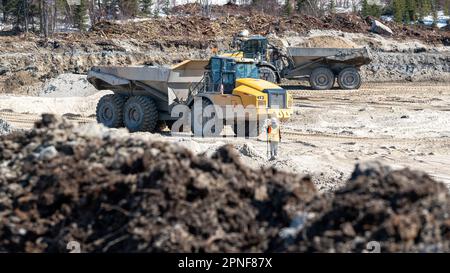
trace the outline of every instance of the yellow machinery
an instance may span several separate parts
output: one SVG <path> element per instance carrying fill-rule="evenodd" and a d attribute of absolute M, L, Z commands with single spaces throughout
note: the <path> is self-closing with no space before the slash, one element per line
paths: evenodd
<path fill-rule="evenodd" d="M 185 61 L 170 68 L 147 66 L 113 67 L 93 67 L 88 74 L 88 80 L 99 90 L 105 89 L 115 92 L 101 98 L 97 106 L 97 120 L 109 127 L 127 127 L 131 132 L 138 131 L 155 131 L 164 123 L 172 127 L 179 121 L 181 116 L 190 121 L 190 126 L 183 124 L 183 129 L 190 128 L 195 135 L 210 135 L 215 136 L 220 134 L 225 124 L 231 125 L 237 135 L 241 132 L 247 136 L 255 136 L 259 133 L 263 119 L 275 116 L 284 121 L 292 115 L 292 96 L 284 89 L 273 83 L 260 79 L 260 70 L 253 60 L 239 59 L 215 56 L 208 61 L 200 60 L 193 60 Z M 186 113 L 178 114 L 179 109 L 189 110 L 189 115 Z"/>
<path fill-rule="evenodd" d="M 263 121 L 269 117 L 276 117 L 283 122 L 292 116 L 292 109 L 293 97 L 286 90 L 273 83 L 260 79 L 259 69 L 253 60 L 239 58 L 234 58 L 219 56 L 211 58 L 206 70 L 204 78 L 192 91 L 190 98 L 202 98 L 202 108 L 205 109 L 211 104 L 214 109 L 216 124 L 221 123 L 217 121 L 222 119 L 224 123 L 233 125 L 234 132 L 238 135 L 238 126 L 242 125 L 241 129 L 243 133 L 245 127 L 245 136 L 257 136 L 260 130 Z M 194 133 L 204 132 L 206 121 L 204 111 L 195 111 L 195 105 L 193 105 L 193 119 Z M 216 125 L 213 131 L 207 132 L 213 134 L 219 134 L 222 129 L 220 125 Z M 192 101 L 188 99 L 187 104 L 192 105 Z M 196 124 L 199 130 L 195 129 Z"/>
<path fill-rule="evenodd" d="M 260 69 L 260 74 L 261 78 L 276 83 L 280 83 L 283 78 L 294 80 L 299 79 L 308 79 L 312 88 L 318 90 L 331 89 L 337 79 L 339 87 L 343 89 L 358 89 L 362 83 L 361 76 L 359 72 L 360 67 L 371 62 L 371 57 L 367 48 L 313 48 L 287 47 L 285 51 L 270 43 L 267 38 L 259 35 L 249 36 L 247 32 L 246 35 L 234 36 L 231 46 L 237 51 L 225 53 L 221 56 L 236 58 L 249 58 L 254 60 Z"/>

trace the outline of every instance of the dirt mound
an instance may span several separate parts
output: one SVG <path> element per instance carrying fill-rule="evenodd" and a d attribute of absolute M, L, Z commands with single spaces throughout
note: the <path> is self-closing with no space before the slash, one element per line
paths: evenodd
<path fill-rule="evenodd" d="M 39 96 L 52 97 L 86 97 L 94 94 L 98 92 L 87 80 L 85 75 L 82 75 L 67 73 L 61 74 L 56 77 L 49 80 L 45 83 L 42 89 L 39 93 Z"/>
<path fill-rule="evenodd" d="M 162 18 L 157 18 L 140 22 L 132 22 L 121 24 L 104 21 L 98 23 L 92 27 L 92 31 L 86 34 L 91 37 L 124 38 L 132 38 L 157 44 L 165 44 L 174 43 L 178 46 L 187 45 L 203 48 L 209 42 L 213 42 L 233 35 L 244 29 L 248 29 L 253 34 L 267 35 L 271 33 L 281 35 L 288 31 L 292 31 L 303 34 L 312 29 L 331 30 L 337 30 L 354 33 L 369 33 L 371 25 L 370 17 L 366 20 L 354 14 L 329 14 L 321 18 L 304 15 L 296 15 L 289 17 L 264 14 L 249 14 L 243 15 L 235 12 L 234 15 L 224 16 L 212 19 L 195 15 L 185 16 L 169 16 Z M 388 23 L 389 27 L 395 32 L 393 37 L 399 39 L 410 38 L 422 40 L 428 43 L 442 44 L 445 39 L 450 37 L 450 32 L 443 31 L 417 26 L 405 26 L 395 23 Z"/>
<path fill-rule="evenodd" d="M 12 73 L 10 77 L 9 78 L 8 76 L 4 82 L 4 90 L 8 93 L 9 93 L 16 89 L 21 88 L 27 88 L 33 85 L 34 84 L 39 82 L 34 72 L 24 71 L 17 71 L 19 72 Z"/>
<path fill-rule="evenodd" d="M 336 36 L 315 36 L 307 39 L 303 42 L 295 46 L 313 48 L 355 48 L 359 47 L 356 44 L 349 40 L 342 37 Z"/>
<path fill-rule="evenodd" d="M 427 174 L 406 170 L 392 171 L 378 164 L 370 164 L 366 166 L 357 166 L 350 180 L 345 187 L 339 190 L 330 198 L 317 199 L 310 205 L 308 213 L 315 213 L 315 217 L 307 223 L 299 233 L 294 243 L 287 248 L 288 251 L 351 252 L 363 252 L 370 241 L 380 242 L 381 252 L 448 252 L 450 248 L 450 196 L 447 189 L 443 184 L 434 182 Z"/>
<path fill-rule="evenodd" d="M 273 168 L 250 169 L 240 162 L 238 154 L 229 146 L 221 147 L 211 158 L 204 155 L 197 156 L 181 146 L 165 142 L 151 142 L 96 125 L 75 128 L 67 122 L 60 122 L 50 115 L 44 115 L 32 131 L 14 133 L 0 138 L 0 252 L 15 252 L 67 251 L 66 244 L 73 240 L 80 242 L 83 251 L 110 252 L 241 252 L 292 251 L 359 252 L 366 250 L 368 241 L 380 242 L 381 251 L 450 251 L 450 196 L 445 186 L 432 180 L 428 175 L 407 170 L 393 171 L 379 165 L 358 166 L 345 187 L 330 195 L 318 195 L 310 179 L 279 171 Z"/>
<path fill-rule="evenodd" d="M 126 139 L 112 137 L 108 130 L 95 126 L 89 129 L 75 129 L 69 124 L 56 122 L 53 116 L 45 115 L 31 132 L 5 136 L 0 139 L 0 162 L 8 162 L 8 166 L 0 166 L 0 251 L 16 252 L 65 251 L 67 242 L 74 240 L 80 241 L 83 251 L 148 251 L 152 252 L 199 251 L 264 251 L 271 248 L 271 243 L 280 228 L 287 225 L 295 211 L 304 209 L 304 204 L 316 194 L 313 184 L 309 179 L 267 168 L 253 171 L 240 162 L 234 150 L 228 146 L 221 148 L 210 158 L 203 156 L 195 156 L 188 150 L 177 145 L 163 142 L 149 143 L 138 138 Z"/>

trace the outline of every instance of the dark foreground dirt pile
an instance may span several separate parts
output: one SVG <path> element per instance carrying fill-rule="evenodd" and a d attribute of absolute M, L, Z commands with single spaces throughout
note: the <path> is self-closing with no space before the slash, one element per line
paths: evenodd
<path fill-rule="evenodd" d="M 233 149 L 226 146 L 221 149 L 211 158 L 195 156 L 189 151 L 176 145 L 163 142 L 146 143 L 137 139 L 120 140 L 107 137 L 101 138 L 83 137 L 72 130 L 72 126 L 66 123 L 55 123 L 52 116 L 46 116 L 32 132 L 3 137 L 0 142 L 0 162 L 10 162 L 0 170 L 0 251 L 66 251 L 66 243 L 71 240 L 79 240 L 84 251 L 181 251 L 185 252 L 192 251 L 263 251 L 273 248 L 270 244 L 280 229 L 288 224 L 295 211 L 303 209 L 305 202 L 310 200 L 315 193 L 313 183 L 308 179 L 270 169 L 251 170 L 241 163 Z"/>
<path fill-rule="evenodd" d="M 52 115 L 45 115 L 32 131 L 9 134 L 0 138 L 0 251 L 17 252 L 66 251 L 66 244 L 73 239 L 80 242 L 83 251 L 141 252 L 238 251 L 349 251 L 362 252 L 368 241 L 380 241 L 382 251 L 450 251 L 449 190 L 426 175 L 406 170 L 391 172 L 380 167 L 357 168 L 347 186 L 332 195 L 319 196 L 309 178 L 278 171 L 272 168 L 253 170 L 241 163 L 234 149 L 227 145 L 220 149 L 210 158 L 202 155 L 197 156 L 175 144 L 145 141 L 141 138 L 117 135 L 118 131 L 111 131 L 95 125 L 75 128 L 70 124 L 57 121 Z"/>
<path fill-rule="evenodd" d="M 294 243 L 287 248 L 288 251 L 351 252 L 361 252 L 368 248 L 367 244 L 372 241 L 379 242 L 382 252 L 450 252 L 450 196 L 446 187 L 442 183 L 437 183 L 426 174 L 407 170 L 392 171 L 377 164 L 372 164 L 367 166 L 357 166 L 350 180 L 345 187 L 337 191 L 333 197 L 329 198 L 316 199 L 310 206 L 308 212 L 317 214 L 299 233 Z"/>

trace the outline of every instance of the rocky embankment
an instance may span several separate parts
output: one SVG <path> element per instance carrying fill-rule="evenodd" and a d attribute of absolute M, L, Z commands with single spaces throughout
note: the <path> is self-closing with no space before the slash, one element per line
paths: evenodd
<path fill-rule="evenodd" d="M 295 46 L 297 41 L 313 38 L 320 34 L 337 38 L 335 43 L 322 43 L 322 47 L 342 46 L 342 38 L 357 46 L 367 46 L 371 51 L 373 62 L 361 70 L 365 81 L 448 81 L 450 72 L 450 50 L 443 45 L 450 36 L 450 32 L 390 25 L 395 34 L 392 38 L 369 33 L 370 24 L 356 15 L 335 15 L 319 20 L 313 17 L 273 18 L 269 16 L 259 16 L 250 21 L 239 15 L 220 18 L 213 20 L 196 16 L 185 18 L 171 17 L 145 20 L 140 22 L 120 23 L 102 22 L 96 25 L 87 33 L 56 34 L 47 41 L 31 34 L 22 37 L 12 36 L 0 37 L 0 93 L 15 93 L 35 95 L 41 92 L 45 82 L 63 73 L 85 74 L 94 65 L 129 65 L 133 64 L 170 65 L 191 58 L 208 58 L 211 53 L 211 47 L 215 45 L 224 50 L 228 49 L 232 35 L 247 27 L 251 33 L 269 36 L 272 42 L 287 46 Z"/>

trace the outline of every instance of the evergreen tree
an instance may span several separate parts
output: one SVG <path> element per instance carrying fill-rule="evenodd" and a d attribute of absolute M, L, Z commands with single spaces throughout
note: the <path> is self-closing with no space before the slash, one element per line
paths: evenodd
<path fill-rule="evenodd" d="M 147 14 L 151 14 L 151 9 L 153 5 L 153 0 L 141 0 L 141 12 L 147 15 Z"/>
<path fill-rule="evenodd" d="M 381 6 L 380 6 L 376 4 L 368 4 L 367 0 L 363 0 L 362 5 L 361 13 L 363 17 L 370 16 L 376 17 L 380 17 L 382 12 Z"/>
<path fill-rule="evenodd" d="M 290 16 L 292 13 L 293 12 L 292 7 L 289 0 L 285 0 L 284 9 L 284 13 L 286 16 Z"/>
<path fill-rule="evenodd" d="M 381 11 L 381 6 L 374 4 L 370 5 L 369 6 L 369 15 L 373 16 L 374 17 L 378 17 L 376 18 L 380 17 L 382 12 Z"/>
<path fill-rule="evenodd" d="M 450 15 L 450 0 L 445 0 L 444 5 L 444 14 L 446 15 Z"/>
<path fill-rule="evenodd" d="M 428 16 L 431 12 L 431 1 L 429 0 L 422 0 L 421 3 L 422 1 L 423 12 L 424 16 Z"/>
<path fill-rule="evenodd" d="M 405 1 L 403 0 L 393 0 L 393 2 L 394 20 L 397 22 L 403 22 L 405 11 Z"/>
<path fill-rule="evenodd" d="M 363 0 L 362 4 L 361 13 L 363 17 L 367 17 L 369 14 L 369 5 L 367 0 Z"/>
<path fill-rule="evenodd" d="M 405 5 L 405 19 L 408 24 L 411 21 L 415 21 L 416 19 L 417 10 L 416 1 L 414 0 L 406 0 Z"/>

